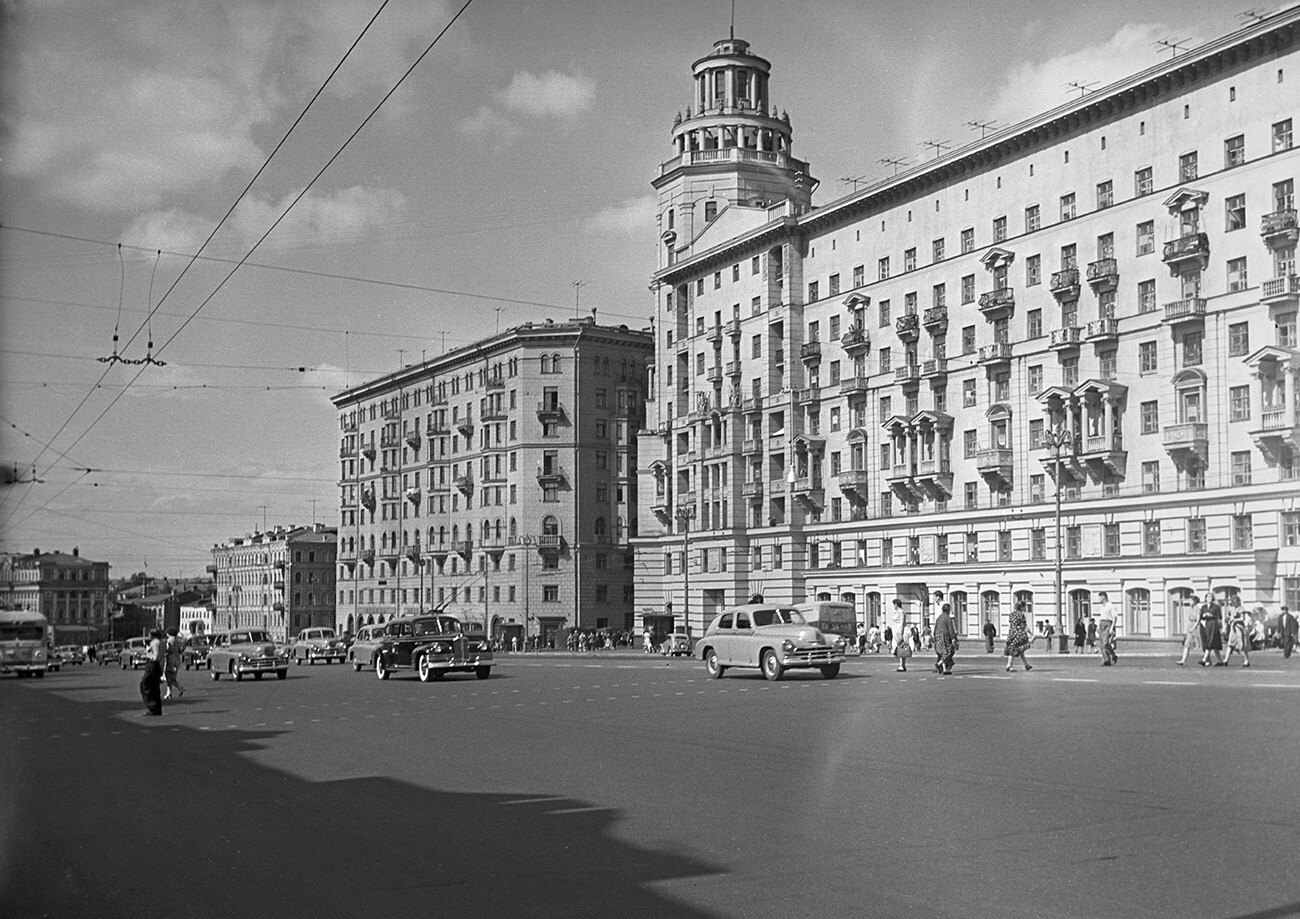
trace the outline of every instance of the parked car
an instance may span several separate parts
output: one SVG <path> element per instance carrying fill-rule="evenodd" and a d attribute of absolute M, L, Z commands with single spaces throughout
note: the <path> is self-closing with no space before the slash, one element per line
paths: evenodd
<path fill-rule="evenodd" d="M 96 648 L 96 660 L 101 665 L 119 662 L 124 642 L 114 641 L 100 643 Z"/>
<path fill-rule="evenodd" d="M 296 664 L 300 665 L 304 663 L 313 664 L 318 660 L 323 660 L 327 663 L 344 662 L 347 655 L 347 649 L 344 641 L 336 636 L 334 629 L 326 627 L 312 627 L 301 630 L 290 647 L 290 654 Z"/>
<path fill-rule="evenodd" d="M 449 615 L 425 615 L 388 623 L 382 644 L 375 656 L 375 667 L 378 678 L 385 681 L 395 671 L 408 668 L 416 671 L 423 682 L 441 679 L 447 672 L 473 672 L 478 679 L 489 678 L 493 659 L 491 647 L 484 633 L 467 629 L 459 619 Z"/>
<path fill-rule="evenodd" d="M 377 651 L 382 647 L 384 633 L 388 626 L 384 624 L 371 624 L 359 628 L 355 640 L 346 652 L 346 660 L 351 663 L 355 671 L 359 672 L 365 667 L 374 667 Z"/>
<path fill-rule="evenodd" d="M 182 662 L 185 669 L 201 669 L 211 666 L 208 657 L 211 645 L 211 637 L 207 634 L 190 636 L 182 653 Z"/>
<path fill-rule="evenodd" d="M 692 641 L 684 627 L 677 627 L 673 633 L 666 637 L 661 646 L 661 653 L 670 657 L 683 656 L 692 656 Z"/>
<path fill-rule="evenodd" d="M 79 665 L 86 663 L 86 655 L 84 649 L 79 645 L 63 645 L 56 648 L 56 654 L 62 663 Z"/>
<path fill-rule="evenodd" d="M 807 622 L 799 611 L 793 608 L 759 604 L 748 604 L 724 610 L 714 618 L 695 647 L 695 656 L 704 661 L 710 678 L 719 678 L 730 667 L 751 667 L 760 669 L 765 679 L 778 681 L 786 670 L 800 668 L 817 668 L 825 679 L 832 679 L 838 674 L 845 655 L 846 643 L 842 636 L 825 634 Z"/>
<path fill-rule="evenodd" d="M 135 669 L 143 667 L 148 663 L 147 654 L 149 639 L 142 637 L 128 639 L 122 646 L 118 659 L 119 664 L 122 669 Z"/>
<path fill-rule="evenodd" d="M 241 680 L 246 673 L 250 673 L 259 681 L 266 672 L 274 672 L 278 679 L 285 679 L 287 675 L 289 656 L 286 650 L 277 647 L 268 631 L 258 629 L 238 629 L 214 634 L 208 652 L 207 664 L 214 680 L 218 680 L 224 672 L 237 681 Z"/>

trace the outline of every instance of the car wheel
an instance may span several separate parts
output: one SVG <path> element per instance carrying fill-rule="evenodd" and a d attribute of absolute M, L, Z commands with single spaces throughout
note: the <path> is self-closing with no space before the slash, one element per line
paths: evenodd
<path fill-rule="evenodd" d="M 211 677 L 213 681 L 218 681 L 220 676 L 220 671 L 211 668 Z"/>
<path fill-rule="evenodd" d="M 302 657 L 295 656 L 294 660 L 295 666 L 300 666 L 302 663 Z"/>
<path fill-rule="evenodd" d="M 243 673 L 237 669 L 233 661 L 229 665 L 229 670 L 230 674 L 235 681 L 242 681 Z"/>
<path fill-rule="evenodd" d="M 375 672 L 379 680 L 387 680 L 391 672 L 383 656 L 378 654 L 375 659 Z"/>
<path fill-rule="evenodd" d="M 287 668 L 285 669 L 280 669 L 276 671 L 277 679 L 283 680 L 287 678 Z"/>
<path fill-rule="evenodd" d="M 480 666 L 475 669 L 475 675 L 477 679 L 482 680 L 490 678 L 491 666 Z"/>
<path fill-rule="evenodd" d="M 423 682 L 427 683 L 432 681 L 435 677 L 435 673 L 429 662 L 429 656 L 426 654 L 420 656 L 417 665 L 419 679 Z"/>
<path fill-rule="evenodd" d="M 354 659 L 353 664 L 354 671 L 359 673 L 362 669 L 362 664 Z"/>
<path fill-rule="evenodd" d="M 706 671 L 710 679 L 719 679 L 724 673 L 726 668 L 721 664 L 717 652 L 711 648 L 707 650 L 705 657 Z"/>
<path fill-rule="evenodd" d="M 833 679 L 839 674 L 841 664 L 837 663 L 824 665 L 819 668 L 823 678 L 828 680 Z"/>
<path fill-rule="evenodd" d="M 763 652 L 761 663 L 761 667 L 764 678 L 770 681 L 775 681 L 780 680 L 784 669 L 773 650 L 768 649 Z"/>

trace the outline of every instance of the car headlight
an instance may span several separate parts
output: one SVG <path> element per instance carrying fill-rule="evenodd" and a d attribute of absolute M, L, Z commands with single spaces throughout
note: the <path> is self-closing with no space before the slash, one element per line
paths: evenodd
<path fill-rule="evenodd" d="M 787 639 L 783 641 L 782 648 L 785 653 L 789 653 L 795 651 L 795 646 L 793 642 Z"/>
<path fill-rule="evenodd" d="M 36 660 L 40 660 L 45 658 L 46 654 L 43 649 L 37 649 L 34 653 L 33 658 Z"/>
<path fill-rule="evenodd" d="M 239 658 L 241 662 L 246 662 L 250 659 L 246 653 L 240 653 Z"/>

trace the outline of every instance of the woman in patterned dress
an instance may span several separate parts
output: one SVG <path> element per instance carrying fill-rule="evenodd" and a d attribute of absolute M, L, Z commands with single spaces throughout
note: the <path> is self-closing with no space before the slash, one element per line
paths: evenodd
<path fill-rule="evenodd" d="M 1019 658 L 1023 664 L 1026 672 L 1033 669 L 1023 655 L 1030 646 L 1030 637 L 1028 632 L 1026 616 L 1026 604 L 1022 601 L 1016 604 L 1011 615 L 1005 647 L 1005 652 L 1007 656 L 1007 671 L 1011 673 L 1015 659 Z"/>

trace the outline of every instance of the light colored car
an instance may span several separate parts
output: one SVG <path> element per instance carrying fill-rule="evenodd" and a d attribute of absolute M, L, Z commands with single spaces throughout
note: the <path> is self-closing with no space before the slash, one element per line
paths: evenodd
<path fill-rule="evenodd" d="M 238 682 L 247 673 L 251 673 L 255 679 L 261 679 L 264 673 L 273 672 L 280 680 L 287 677 L 289 654 L 276 645 L 269 632 L 261 629 L 238 629 L 214 634 L 208 651 L 207 664 L 215 681 L 225 672 Z"/>
<path fill-rule="evenodd" d="M 695 647 L 695 656 L 704 661 L 710 678 L 719 678 L 730 667 L 759 668 L 766 680 L 779 680 L 786 670 L 799 668 L 817 668 L 825 679 L 832 679 L 838 674 L 845 657 L 846 643 L 842 636 L 825 634 L 805 620 L 802 614 L 794 608 L 762 604 L 748 604 L 727 609 L 714 618 Z"/>
<path fill-rule="evenodd" d="M 359 672 L 366 667 L 374 667 L 379 651 L 383 646 L 387 624 L 372 624 L 361 627 L 358 631 L 356 639 L 347 651 L 347 661 L 351 663 L 355 671 Z"/>
<path fill-rule="evenodd" d="M 119 654 L 118 663 L 122 669 L 135 669 L 146 666 L 148 662 L 147 653 L 150 639 L 143 637 L 135 637 L 127 640 L 123 645 Z"/>
<path fill-rule="evenodd" d="M 318 660 L 323 660 L 327 663 L 344 662 L 347 654 L 346 644 L 336 636 L 334 629 L 326 627 L 311 627 L 301 630 L 290 647 L 290 654 L 297 666 L 303 663 L 313 664 Z"/>
<path fill-rule="evenodd" d="M 56 648 L 56 653 L 62 663 L 79 665 L 86 663 L 86 657 L 84 649 L 79 645 L 62 645 Z"/>
<path fill-rule="evenodd" d="M 669 657 L 684 656 L 692 656 L 692 642 L 685 628 L 679 627 L 671 634 L 666 637 L 661 646 L 661 653 Z"/>
<path fill-rule="evenodd" d="M 120 662 L 120 658 L 123 647 L 123 642 L 117 641 L 101 642 L 96 649 L 96 660 L 99 665 L 104 665 L 110 663 L 116 663 Z"/>

